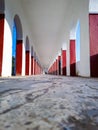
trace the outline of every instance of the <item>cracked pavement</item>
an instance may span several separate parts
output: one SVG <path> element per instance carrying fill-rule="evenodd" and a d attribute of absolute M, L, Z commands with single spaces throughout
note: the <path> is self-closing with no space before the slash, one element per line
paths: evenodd
<path fill-rule="evenodd" d="M 98 78 L 92 78 L 70 77 L 56 76 L 48 75 L 42 75 L 38 76 L 26 77 L 18 78 L 20 77 L 8 78 L 1 78 L 0 81 L 0 130 L 98 130 Z"/>

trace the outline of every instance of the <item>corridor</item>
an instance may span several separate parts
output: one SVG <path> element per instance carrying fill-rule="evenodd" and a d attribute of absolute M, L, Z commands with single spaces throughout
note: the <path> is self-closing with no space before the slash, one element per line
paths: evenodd
<path fill-rule="evenodd" d="M 92 78 L 70 77 L 58 76 L 48 75 L 35 75 L 37 76 L 23 77 L 22 77 L 0 78 L 0 130 L 98 130 L 98 78 Z"/>
<path fill-rule="evenodd" d="M 98 0 L 0 0 L 0 130 L 98 130 Z"/>

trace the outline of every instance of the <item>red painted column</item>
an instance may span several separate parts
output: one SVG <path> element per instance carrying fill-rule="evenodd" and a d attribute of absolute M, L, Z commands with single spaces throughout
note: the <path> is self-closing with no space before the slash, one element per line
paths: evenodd
<path fill-rule="evenodd" d="M 54 63 L 54 76 L 55 74 L 55 61 Z"/>
<path fill-rule="evenodd" d="M 38 68 L 39 70 L 38 66 L 38 62 L 37 65 L 37 75 L 38 73 Z"/>
<path fill-rule="evenodd" d="M 37 72 L 39 75 L 39 64 L 37 62 L 37 66 L 38 68 Z"/>
<path fill-rule="evenodd" d="M 89 26 L 90 40 L 90 69 L 91 77 L 98 77 L 98 14 L 90 14 L 89 17 Z"/>
<path fill-rule="evenodd" d="M 34 75 L 36 75 L 36 60 L 34 58 Z"/>
<path fill-rule="evenodd" d="M 53 64 L 53 76 L 54 74 L 54 62 Z"/>
<path fill-rule="evenodd" d="M 36 74 L 38 74 L 38 65 L 36 60 Z"/>
<path fill-rule="evenodd" d="M 66 75 L 66 50 L 62 50 L 62 75 Z"/>
<path fill-rule="evenodd" d="M 61 75 L 61 56 L 58 56 L 58 75 Z"/>
<path fill-rule="evenodd" d="M 35 65 L 35 61 L 33 56 L 33 74 L 34 76 Z"/>
<path fill-rule="evenodd" d="M 70 76 L 76 76 L 76 45 L 75 40 L 70 40 Z"/>
<path fill-rule="evenodd" d="M 53 66 L 52 64 L 51 70 L 51 74 L 53 74 Z"/>
<path fill-rule="evenodd" d="M 29 66 L 30 62 L 29 64 L 30 60 L 30 52 L 28 51 L 26 51 L 26 58 L 25 56 L 26 60 L 25 58 L 26 64 L 25 71 L 25 75 L 29 75 Z"/>
<path fill-rule="evenodd" d="M 51 74 L 53 74 L 53 66 L 52 64 L 51 70 Z"/>
<path fill-rule="evenodd" d="M 57 57 L 57 75 L 59 75 L 59 59 Z"/>
<path fill-rule="evenodd" d="M 51 73 L 51 66 L 50 68 L 50 75 Z"/>
<path fill-rule="evenodd" d="M 36 74 L 38 74 L 38 70 L 37 61 L 36 62 Z"/>
<path fill-rule="evenodd" d="M 51 67 L 51 75 L 52 73 L 52 65 Z"/>
<path fill-rule="evenodd" d="M 0 14 L 0 77 L 2 73 L 2 66 L 3 52 L 3 48 L 4 34 L 4 25 L 5 15 L 4 14 Z"/>
<path fill-rule="evenodd" d="M 16 47 L 16 75 L 21 75 L 22 73 L 22 49 L 23 43 L 22 45 L 22 40 L 17 40 Z"/>
<path fill-rule="evenodd" d="M 53 74 L 55 74 L 55 61 L 53 64 Z"/>
<path fill-rule="evenodd" d="M 31 75 L 33 75 L 33 56 L 31 56 Z"/>
<path fill-rule="evenodd" d="M 57 72 L 56 68 L 57 70 L 57 64 L 55 59 L 55 75 L 57 75 L 56 70 Z"/>
<path fill-rule="evenodd" d="M 34 76 L 35 74 L 35 67 L 36 69 L 35 62 L 35 58 L 34 61 Z"/>
<path fill-rule="evenodd" d="M 56 58 L 56 74 L 57 76 L 58 68 L 58 62 Z"/>

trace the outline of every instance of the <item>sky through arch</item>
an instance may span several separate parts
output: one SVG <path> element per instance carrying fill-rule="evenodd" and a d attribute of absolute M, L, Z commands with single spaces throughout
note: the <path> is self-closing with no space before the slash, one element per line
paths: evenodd
<path fill-rule="evenodd" d="M 76 62 L 80 61 L 80 22 L 78 20 L 76 30 Z"/>

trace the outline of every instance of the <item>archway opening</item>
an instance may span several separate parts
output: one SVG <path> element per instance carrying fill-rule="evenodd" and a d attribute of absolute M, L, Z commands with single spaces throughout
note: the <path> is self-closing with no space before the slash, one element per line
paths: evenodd
<path fill-rule="evenodd" d="M 15 75 L 21 75 L 22 73 L 22 57 L 23 43 L 22 39 L 23 39 L 22 25 L 20 19 L 18 15 L 15 15 L 14 19 L 14 23 L 13 34 L 14 35 L 13 40 L 13 50 L 12 48 L 13 54 L 12 52 L 13 55 L 16 54 L 15 57 L 15 65 L 13 70 L 15 71 Z M 16 47 L 15 45 L 16 42 Z"/>
<path fill-rule="evenodd" d="M 80 68 L 79 70 L 80 64 L 80 22 L 78 20 L 76 28 L 76 74 L 78 77 L 79 73 Z"/>
<path fill-rule="evenodd" d="M 14 22 L 13 29 L 13 34 L 12 47 L 12 76 L 16 75 L 16 35 L 17 37 L 16 26 Z"/>

